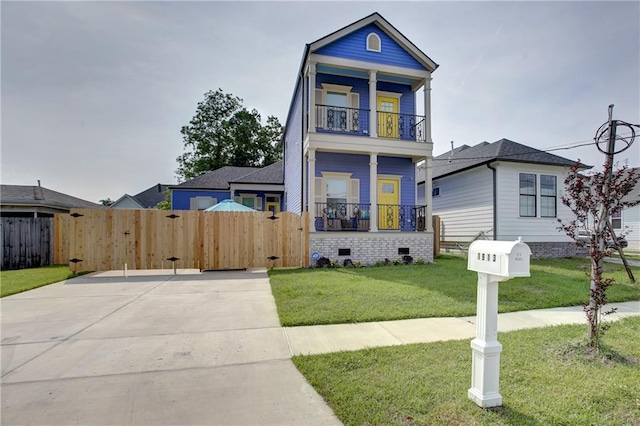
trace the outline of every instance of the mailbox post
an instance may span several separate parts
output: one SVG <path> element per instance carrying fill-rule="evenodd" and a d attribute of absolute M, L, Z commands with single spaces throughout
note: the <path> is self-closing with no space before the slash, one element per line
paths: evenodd
<path fill-rule="evenodd" d="M 502 397 L 499 392 L 500 353 L 502 352 L 502 346 L 497 340 L 498 287 L 498 283 L 514 277 L 530 277 L 530 258 L 531 252 L 528 246 L 519 238 L 516 242 L 500 241 L 489 241 L 479 240 L 472 243 L 469 248 L 468 261 L 468 269 L 478 272 L 476 338 L 471 341 L 472 355 L 472 386 L 468 391 L 468 397 L 479 406 L 484 408 L 502 405 Z"/>

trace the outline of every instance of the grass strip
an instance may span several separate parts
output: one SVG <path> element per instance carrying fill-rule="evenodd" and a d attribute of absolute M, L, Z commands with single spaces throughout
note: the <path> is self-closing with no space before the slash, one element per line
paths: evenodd
<path fill-rule="evenodd" d="M 270 281 L 282 325 L 287 326 L 381 321 L 414 318 L 470 316 L 476 314 L 477 273 L 467 270 L 466 260 L 458 257 L 441 257 L 433 264 L 354 268 L 275 270 L 269 271 Z M 589 296 L 589 259 L 557 259 L 533 260 L 531 264 L 531 277 L 513 279 L 501 284 L 499 292 L 499 312 L 508 312 L 566 306 L 575 306 L 587 301 Z M 605 276 L 614 278 L 617 282 L 607 292 L 610 302 L 640 300 L 640 283 L 630 283 L 622 265 L 605 263 Z M 633 271 L 636 277 L 640 277 L 640 268 L 634 266 Z"/>
<path fill-rule="evenodd" d="M 53 265 L 36 268 L 18 270 L 0 271 L 0 297 L 3 297 L 29 290 L 39 287 L 71 278 L 74 276 L 73 272 L 69 269 L 68 265 Z"/>
<path fill-rule="evenodd" d="M 471 349 L 468 340 L 408 345 L 320 355 L 293 357 L 294 364 L 326 401 L 345 425 L 539 425 L 546 424 L 581 425 L 623 425 L 640 424 L 640 346 L 637 339 L 640 334 L 640 317 L 632 317 L 613 323 L 604 338 L 606 348 L 602 355 L 585 350 L 586 325 L 569 325 L 500 333 L 498 339 L 502 344 L 500 392 L 503 397 L 503 407 L 482 410 L 466 397 L 471 380 Z"/>

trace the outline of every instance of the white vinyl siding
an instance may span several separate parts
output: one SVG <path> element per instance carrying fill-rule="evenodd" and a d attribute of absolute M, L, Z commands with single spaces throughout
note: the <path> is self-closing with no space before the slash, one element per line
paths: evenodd
<path fill-rule="evenodd" d="M 622 230 L 625 234 L 625 237 L 629 243 L 628 250 L 640 250 L 640 203 L 638 205 L 624 209 L 622 213 Z"/>
<path fill-rule="evenodd" d="M 445 241 L 470 242 L 478 233 L 483 232 L 491 239 L 493 234 L 493 193 L 492 172 L 487 167 L 482 167 L 435 180 L 433 186 L 439 188 L 439 195 L 433 198 L 433 214 L 441 217 L 441 239 Z"/>
<path fill-rule="evenodd" d="M 571 211 L 559 201 L 563 193 L 562 183 L 567 171 L 564 167 L 554 166 L 510 163 L 493 163 L 497 170 L 498 182 L 498 219 L 497 240 L 514 240 L 521 236 L 525 242 L 567 242 L 572 240 L 565 233 L 557 229 L 558 223 L 557 218 L 566 221 L 571 220 Z M 532 174 L 536 175 L 538 185 L 537 193 L 540 197 L 540 175 L 554 176 L 556 180 L 556 217 L 541 217 L 539 212 L 533 217 L 520 217 L 520 173 Z"/>

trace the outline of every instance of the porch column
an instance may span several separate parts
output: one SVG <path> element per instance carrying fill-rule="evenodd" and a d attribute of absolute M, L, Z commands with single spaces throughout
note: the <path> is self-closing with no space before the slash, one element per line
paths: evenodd
<path fill-rule="evenodd" d="M 316 232 L 315 225 L 316 209 L 315 198 L 316 200 L 315 188 L 315 160 L 316 162 L 315 154 L 315 150 L 311 149 L 308 152 L 308 164 L 306 178 L 306 182 L 308 190 L 303 189 L 303 193 L 308 194 L 307 201 L 307 210 L 310 214 L 311 223 L 310 228 L 310 232 Z"/>
<path fill-rule="evenodd" d="M 432 179 L 433 171 L 432 158 L 432 154 L 425 158 L 425 199 L 426 207 L 425 212 L 426 218 L 426 232 L 433 232 L 432 215 L 433 206 L 432 205 Z M 434 240 L 440 237 L 434 235 Z"/>
<path fill-rule="evenodd" d="M 316 101 L 315 97 L 316 81 L 316 63 L 310 61 L 308 69 L 309 79 L 308 85 L 309 91 L 309 132 L 316 133 Z"/>
<path fill-rule="evenodd" d="M 425 79 L 424 90 L 424 103 L 425 125 L 425 141 L 428 143 L 432 143 L 431 134 L 431 90 L 430 83 L 432 79 L 430 77 Z"/>
<path fill-rule="evenodd" d="M 311 112 L 311 107 L 307 105 L 309 105 L 309 99 L 308 95 L 309 91 L 309 81 L 308 68 L 305 68 L 302 79 L 302 95 L 301 93 L 302 101 L 302 120 L 303 130 L 302 128 L 303 141 L 306 136 L 309 129 L 309 119 Z"/>
<path fill-rule="evenodd" d="M 370 232 L 378 232 L 378 218 L 377 183 L 377 153 L 372 152 L 370 155 L 370 223 Z"/>
<path fill-rule="evenodd" d="M 376 112 L 377 108 L 377 70 L 369 70 L 369 110 L 370 108 L 369 117 L 369 131 L 370 137 L 377 137 L 377 116 Z"/>

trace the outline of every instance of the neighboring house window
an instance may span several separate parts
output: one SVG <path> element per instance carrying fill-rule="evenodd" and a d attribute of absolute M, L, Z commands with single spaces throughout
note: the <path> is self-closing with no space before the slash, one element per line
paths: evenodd
<path fill-rule="evenodd" d="M 434 187 L 432 190 L 432 196 L 434 197 L 439 196 L 440 193 L 439 188 L 440 187 Z"/>
<path fill-rule="evenodd" d="M 239 197 L 235 197 L 237 198 L 236 202 L 256 210 L 263 210 L 261 209 L 262 205 L 260 197 L 259 199 L 255 194 L 249 194 L 243 195 L 242 193 Z"/>
<path fill-rule="evenodd" d="M 204 196 L 198 196 L 190 198 L 190 210 L 203 210 L 216 204 L 217 204 L 217 199 L 212 197 Z"/>
<path fill-rule="evenodd" d="M 556 201 L 557 195 L 556 176 L 544 175 L 540 175 L 540 202 L 541 206 L 540 217 L 556 217 Z"/>
<path fill-rule="evenodd" d="M 550 218 L 557 217 L 557 177 L 552 175 L 538 175 L 531 173 L 519 173 L 519 207 L 520 217 L 537 217 Z M 538 212 L 538 205 L 540 206 Z"/>
<path fill-rule="evenodd" d="M 372 32 L 367 36 L 366 43 L 366 48 L 368 51 L 381 52 L 381 42 L 380 38 L 377 34 Z"/>
<path fill-rule="evenodd" d="M 622 229 L 622 211 L 617 211 L 619 212 L 613 212 L 610 217 L 611 221 L 611 226 L 612 224 L 613 229 Z"/>
<path fill-rule="evenodd" d="M 520 173 L 519 184 L 520 191 L 519 204 L 520 217 L 536 217 L 536 174 Z"/>

